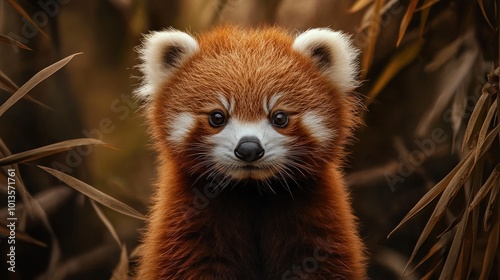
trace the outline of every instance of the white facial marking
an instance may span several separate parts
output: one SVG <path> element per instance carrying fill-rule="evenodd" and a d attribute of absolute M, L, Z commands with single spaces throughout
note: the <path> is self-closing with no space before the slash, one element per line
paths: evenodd
<path fill-rule="evenodd" d="M 313 112 L 306 112 L 302 118 L 302 122 L 309 131 L 312 137 L 316 138 L 320 142 L 326 142 L 331 141 L 334 136 L 335 136 L 335 132 L 330 129 L 325 125 L 323 117 Z"/>
<path fill-rule="evenodd" d="M 267 116 L 276 104 L 278 100 L 281 96 L 281 94 L 273 94 L 267 101 L 265 100 L 264 99 L 263 106 L 264 110 L 266 114 Z"/>
<path fill-rule="evenodd" d="M 218 98 L 221 104 L 222 104 L 226 111 L 230 113 L 231 105 L 229 101 L 225 96 L 221 95 L 220 94 Z"/>
<path fill-rule="evenodd" d="M 188 135 L 190 131 L 195 123 L 195 119 L 193 115 L 189 113 L 185 112 L 184 112 L 180 114 L 179 114 L 171 125 L 171 132 L 167 139 L 171 141 L 172 142 L 178 144 L 182 143 Z"/>
<path fill-rule="evenodd" d="M 242 178 L 247 177 L 251 173 L 252 178 L 263 179 L 273 175 L 269 168 L 264 167 L 273 164 L 286 162 L 286 156 L 288 152 L 287 143 L 291 140 L 290 137 L 278 133 L 269 123 L 267 119 L 256 122 L 243 122 L 233 118 L 227 124 L 218 134 L 212 136 L 207 140 L 215 146 L 212 152 L 213 162 L 220 164 L 229 164 L 233 167 L 228 170 L 231 176 L 238 178 Z M 262 167 L 262 169 L 250 171 L 241 170 L 236 167 L 242 168 L 249 164 L 240 160 L 235 156 L 234 151 L 238 144 L 241 138 L 246 136 L 250 136 L 258 138 L 265 151 L 264 156 L 251 164 L 258 168 Z"/>

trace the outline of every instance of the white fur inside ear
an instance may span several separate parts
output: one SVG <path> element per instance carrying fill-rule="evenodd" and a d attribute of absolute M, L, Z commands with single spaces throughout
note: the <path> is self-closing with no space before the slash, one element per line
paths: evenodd
<path fill-rule="evenodd" d="M 293 44 L 293 49 L 308 57 L 312 58 L 320 69 L 341 91 L 346 92 L 352 90 L 360 84 L 357 79 L 359 70 L 357 59 L 359 52 L 357 48 L 353 46 L 351 38 L 346 34 L 338 31 L 334 31 L 326 28 L 318 28 L 309 30 L 297 36 Z"/>
<path fill-rule="evenodd" d="M 171 77 L 174 72 L 191 56 L 199 50 L 198 42 L 194 38 L 188 34 L 183 32 L 171 29 L 167 31 L 152 32 L 149 34 L 145 35 L 143 43 L 139 49 L 139 53 L 141 61 L 139 67 L 143 75 L 141 87 L 136 90 L 136 94 L 139 98 L 148 100 L 158 89 L 158 87 Z"/>

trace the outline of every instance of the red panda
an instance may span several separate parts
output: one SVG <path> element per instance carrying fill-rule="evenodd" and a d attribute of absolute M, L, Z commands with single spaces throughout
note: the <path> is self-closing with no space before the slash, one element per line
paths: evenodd
<path fill-rule="evenodd" d="M 146 113 L 155 148 L 159 155 L 158 180 L 136 277 L 142 279 L 365 279 L 365 256 L 341 170 L 346 153 L 345 147 L 359 121 L 359 102 L 352 92 L 358 85 L 357 51 L 346 34 L 328 29 L 312 29 L 294 37 L 276 26 L 253 29 L 223 26 L 195 38 L 186 33 L 171 29 L 146 35 L 139 52 L 141 61 L 142 83 L 135 93 L 145 101 Z"/>

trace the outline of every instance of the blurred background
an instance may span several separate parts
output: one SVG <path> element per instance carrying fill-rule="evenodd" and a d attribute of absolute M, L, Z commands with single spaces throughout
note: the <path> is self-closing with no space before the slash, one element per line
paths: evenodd
<path fill-rule="evenodd" d="M 131 93 L 139 83 L 135 47 L 140 44 L 142 33 L 169 27 L 197 34 L 223 22 L 246 26 L 279 25 L 294 33 L 317 27 L 328 27 L 349 32 L 362 52 L 361 61 L 363 86 L 358 89 L 367 107 L 363 116 L 365 125 L 358 129 L 346 172 L 361 232 L 369 254 L 369 278 L 374 279 L 437 279 L 447 276 L 454 279 L 500 279 L 499 246 L 498 165 L 500 161 L 498 133 L 499 22 L 500 6 L 497 0 L 349 0 L 253 0 L 187 0 L 183 1 L 97 0 L 80 1 L 62 0 L 0 0 L 0 101 L 6 111 L 0 114 L 0 150 L 2 157 L 77 138 L 97 138 L 114 148 L 101 145 L 71 146 L 55 154 L 43 150 L 35 160 L 0 162 L 4 172 L 0 176 L 0 279 L 111 279 L 123 279 L 132 270 L 143 221 L 94 204 L 85 191 L 73 189 L 36 165 L 46 166 L 76 178 L 146 214 L 155 174 L 155 156 L 150 145 L 139 105 Z M 7 214 L 7 168 L 14 168 L 17 173 L 17 203 L 16 273 L 8 273 Z M 25 96 L 7 109 L 5 105 L 23 84 L 44 68 L 74 53 L 80 53 L 60 70 L 44 79 Z M 413 211 L 415 215 L 388 238 L 389 234 L 423 196 L 422 205 Z M 477 155 L 472 162 L 470 152 Z M 424 197 L 429 190 L 433 196 Z"/>

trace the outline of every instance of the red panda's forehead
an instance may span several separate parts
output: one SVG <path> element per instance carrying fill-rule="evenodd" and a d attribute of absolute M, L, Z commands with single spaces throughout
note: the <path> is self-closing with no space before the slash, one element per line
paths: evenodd
<path fill-rule="evenodd" d="M 219 104 L 231 107 L 233 116 L 243 119 L 250 120 L 258 119 L 267 114 L 266 105 L 273 105 L 273 99 L 278 100 L 280 105 L 292 110 L 300 111 L 305 104 L 309 107 L 325 103 L 332 90 L 331 86 L 305 58 L 292 50 L 292 38 L 279 29 L 271 29 L 261 32 L 257 31 L 247 32 L 236 32 L 232 29 L 228 30 L 222 29 L 221 33 L 210 33 L 205 37 L 200 38 L 200 51 L 185 67 L 181 68 L 176 84 L 178 91 L 182 96 L 191 98 L 190 106 L 207 106 Z M 233 32 L 230 36 L 223 32 Z"/>

